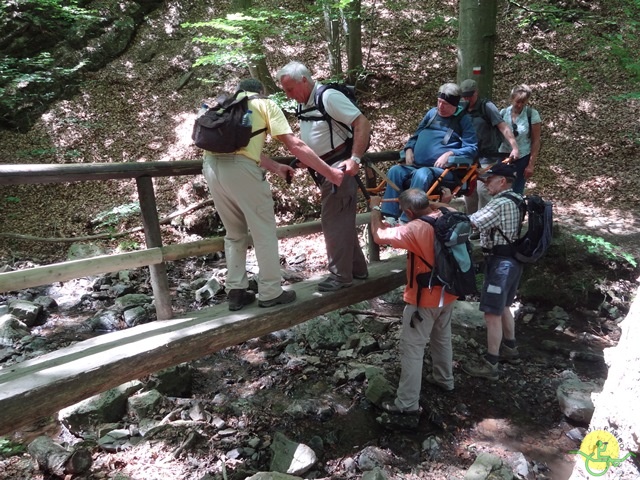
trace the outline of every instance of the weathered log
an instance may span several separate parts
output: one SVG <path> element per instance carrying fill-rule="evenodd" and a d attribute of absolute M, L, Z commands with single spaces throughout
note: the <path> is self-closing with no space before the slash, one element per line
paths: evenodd
<path fill-rule="evenodd" d="M 336 292 L 318 292 L 317 287 L 322 277 L 293 285 L 298 297 L 294 303 L 270 308 L 258 308 L 257 302 L 237 312 L 229 312 L 227 303 L 183 315 L 173 320 L 157 321 L 75 343 L 70 346 L 0 370 L 0 436 L 79 401 L 117 386 L 127 381 L 137 379 L 167 367 L 194 360 L 225 348 L 274 331 L 285 329 L 327 312 L 333 311 L 385 293 L 405 283 L 406 279 L 406 257 L 402 256 L 370 264 L 368 279 Z"/>
<path fill-rule="evenodd" d="M 33 440 L 28 446 L 28 453 L 35 459 L 41 470 L 61 477 L 68 474 L 81 474 L 89 470 L 92 464 L 92 457 L 90 451 L 83 447 L 75 448 L 68 450 L 56 443 L 48 437 L 44 436 L 40 436 Z"/>

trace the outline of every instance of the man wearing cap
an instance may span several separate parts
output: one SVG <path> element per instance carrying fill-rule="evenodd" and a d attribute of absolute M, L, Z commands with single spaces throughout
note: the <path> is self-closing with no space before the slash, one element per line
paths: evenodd
<path fill-rule="evenodd" d="M 498 360 L 517 361 L 519 356 L 515 340 L 515 323 L 510 307 L 515 297 L 522 271 L 522 264 L 513 258 L 509 243 L 515 241 L 518 237 L 522 219 L 518 201 L 522 201 L 522 196 L 512 191 L 512 187 L 516 177 L 515 166 L 498 162 L 481 177 L 489 194 L 493 197 L 487 205 L 469 217 L 474 228 L 480 230 L 480 242 L 485 254 L 484 282 L 480 300 L 480 310 L 483 311 L 487 329 L 487 352 L 478 364 L 463 365 L 461 369 L 471 376 L 497 380 L 499 376 Z"/>
<path fill-rule="evenodd" d="M 511 129 L 504 120 L 495 104 L 486 98 L 480 98 L 476 81 L 468 78 L 461 83 L 462 98 L 467 104 L 466 109 L 473 123 L 478 141 L 478 158 L 480 165 L 484 168 L 508 156 L 511 161 L 518 159 L 519 155 L 517 143 Z M 471 195 L 465 196 L 466 211 L 469 215 L 484 207 L 489 202 L 490 197 L 483 183 L 479 183 L 476 191 Z M 503 138 L 511 146 L 512 150 L 509 154 L 499 153 L 499 148 Z"/>
<path fill-rule="evenodd" d="M 471 119 L 464 115 L 464 110 L 460 104 L 461 94 L 460 87 L 454 83 L 446 83 L 439 88 L 437 107 L 430 109 L 423 118 L 414 134 L 409 139 L 401 153 L 406 163 L 393 166 L 387 173 L 388 179 L 401 189 L 408 179 L 410 179 L 410 188 L 417 188 L 427 191 L 431 185 L 442 173 L 446 167 L 460 161 L 460 156 L 470 163 L 477 153 L 477 139 Z M 383 215 L 397 219 L 401 214 L 397 199 L 400 193 L 387 182 L 382 209 Z"/>

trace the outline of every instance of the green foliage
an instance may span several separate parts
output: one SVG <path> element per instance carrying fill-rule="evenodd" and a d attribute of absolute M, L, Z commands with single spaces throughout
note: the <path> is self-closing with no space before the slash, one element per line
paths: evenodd
<path fill-rule="evenodd" d="M 59 24 L 70 25 L 74 22 L 81 16 L 89 16 L 91 12 L 79 7 L 77 0 L 22 0 L 15 3 L 16 7 L 20 10 L 22 17 L 26 20 L 37 25 L 44 23 L 54 24 L 54 22 Z M 9 6 L 3 4 L 4 10 L 8 10 Z"/>
<path fill-rule="evenodd" d="M 283 111 L 287 112 L 294 113 L 296 109 L 297 103 L 296 101 L 288 98 L 284 92 L 280 91 L 273 94 L 269 95 L 269 98 L 275 102 Z"/>
<path fill-rule="evenodd" d="M 616 246 L 602 238 L 589 235 L 576 234 L 574 237 L 578 242 L 585 244 L 588 252 L 592 254 L 595 254 L 608 260 L 627 263 L 634 268 L 638 267 L 638 263 L 634 257 L 630 253 L 623 251 L 620 247 Z"/>
<path fill-rule="evenodd" d="M 140 243 L 134 240 L 125 240 L 121 241 L 118 245 L 118 250 L 121 251 L 135 251 L 140 249 Z"/>
<path fill-rule="evenodd" d="M 20 158 L 34 158 L 52 156 L 61 156 L 65 158 L 77 158 L 83 155 L 79 151 L 74 149 L 70 150 L 66 150 L 58 148 L 53 147 L 51 148 L 37 148 L 29 150 L 22 150 L 17 152 L 16 155 Z"/>
<path fill-rule="evenodd" d="M 309 40 L 306 36 L 315 21 L 307 12 L 294 12 L 281 9 L 269 9 L 251 8 L 241 12 L 228 14 L 223 18 L 216 18 L 206 22 L 188 23 L 182 24 L 182 28 L 192 28 L 200 31 L 199 35 L 194 38 L 194 42 L 210 46 L 210 51 L 196 60 L 195 65 L 230 65 L 245 66 L 262 58 L 262 46 L 265 39 L 280 39 L 285 43 L 291 43 L 302 39 Z"/>
<path fill-rule="evenodd" d="M 21 201 L 19 197 L 9 196 L 5 196 L 4 198 L 4 202 L 7 203 L 12 203 L 16 204 L 21 202 L 19 201 Z"/>
<path fill-rule="evenodd" d="M 18 443 L 16 443 L 5 437 L 0 437 L 0 456 L 5 457 L 9 457 L 19 455 L 25 452 L 26 450 L 24 446 Z"/>
<path fill-rule="evenodd" d="M 533 51 L 550 63 L 558 67 L 570 78 L 582 87 L 585 91 L 591 91 L 592 87 L 588 81 L 580 74 L 580 68 L 586 66 L 582 63 L 573 60 L 569 60 L 558 56 L 547 50 L 532 48 Z"/>
<path fill-rule="evenodd" d="M 31 30 L 39 32 L 37 39 L 25 43 L 20 50 L 21 54 L 7 55 L 0 55 L 0 111 L 16 111 L 42 105 L 42 101 L 54 98 L 57 92 L 50 91 L 54 79 L 69 77 L 85 65 L 81 63 L 70 68 L 58 66 L 48 51 L 68 34 L 69 30 L 78 30 L 78 35 L 85 34 L 83 27 L 99 18 L 91 11 L 78 7 L 78 0 L 22 0 L 10 2 L 2 2 L 0 9 L 0 29 L 7 30 L 7 39 L 17 32 L 11 31 L 10 27 L 16 28 L 15 24 L 29 25 Z"/>
<path fill-rule="evenodd" d="M 42 52 L 34 57 L 28 58 L 0 57 L 0 110 L 12 111 L 54 96 L 54 92 L 44 93 L 37 88 L 31 91 L 29 87 L 35 84 L 45 86 L 52 83 L 55 78 L 65 78 L 70 76 L 85 65 L 82 62 L 72 68 L 66 68 L 53 66 L 54 61 L 49 52 Z"/>
<path fill-rule="evenodd" d="M 119 223 L 123 220 L 134 215 L 140 215 L 140 207 L 138 202 L 132 202 L 134 203 L 125 204 L 117 206 L 108 211 L 100 212 L 95 218 L 91 220 L 91 223 L 96 224 L 97 228 L 104 227 L 112 227 Z"/>
<path fill-rule="evenodd" d="M 623 7 L 625 21 L 620 23 L 616 23 L 616 32 L 605 36 L 606 43 L 601 48 L 608 48 L 621 66 L 626 70 L 638 81 L 640 81 L 640 57 L 637 48 L 630 48 L 635 42 L 640 32 L 640 0 L 628 0 Z"/>

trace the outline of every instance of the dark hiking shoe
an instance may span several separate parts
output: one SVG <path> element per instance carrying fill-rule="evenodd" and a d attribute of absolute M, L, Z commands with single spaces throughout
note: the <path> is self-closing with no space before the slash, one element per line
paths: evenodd
<path fill-rule="evenodd" d="M 337 291 L 343 288 L 351 287 L 352 283 L 348 282 L 341 282 L 333 278 L 329 277 L 324 280 L 318 284 L 318 291 L 323 292 L 328 292 Z"/>
<path fill-rule="evenodd" d="M 292 290 L 284 290 L 281 295 L 273 299 L 269 300 L 259 300 L 258 305 L 264 308 L 272 307 L 277 305 L 286 304 L 293 302 L 296 298 L 296 292 Z"/>
<path fill-rule="evenodd" d="M 369 276 L 368 272 L 366 272 L 362 274 L 358 274 L 354 273 L 353 276 L 353 278 L 359 280 L 364 280 L 368 278 Z"/>
<path fill-rule="evenodd" d="M 500 360 L 516 364 L 521 362 L 519 351 L 517 347 L 511 348 L 504 344 L 502 344 L 500 350 Z"/>
<path fill-rule="evenodd" d="M 420 416 L 421 412 L 420 408 L 413 410 L 404 410 L 396 406 L 395 401 L 385 401 L 381 403 L 381 408 L 388 413 L 396 415 L 416 415 Z"/>
<path fill-rule="evenodd" d="M 475 377 L 479 378 L 483 378 L 495 381 L 499 379 L 499 372 L 497 363 L 495 365 L 486 360 L 487 359 L 482 358 L 478 363 L 474 364 L 462 364 L 462 370 L 469 375 Z"/>
<path fill-rule="evenodd" d="M 438 381 L 434 378 L 432 374 L 429 374 L 425 379 L 427 382 L 437 387 L 443 391 L 446 392 L 452 392 L 454 389 L 454 387 Z"/>
<path fill-rule="evenodd" d="M 256 297 L 254 292 L 243 289 L 231 289 L 228 293 L 227 297 L 229 304 L 229 311 L 235 311 L 239 310 L 248 305 L 254 302 Z"/>

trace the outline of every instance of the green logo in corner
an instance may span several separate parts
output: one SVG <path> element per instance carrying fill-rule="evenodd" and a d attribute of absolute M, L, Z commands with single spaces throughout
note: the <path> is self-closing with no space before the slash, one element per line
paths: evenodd
<path fill-rule="evenodd" d="M 610 467 L 617 467 L 631 456 L 635 456 L 634 452 L 629 452 L 620 459 L 620 446 L 619 442 L 611 432 L 604 430 L 593 430 L 586 435 L 582 442 L 579 450 L 573 450 L 568 453 L 578 454 L 584 459 L 586 471 L 592 476 L 597 477 L 605 475 Z"/>

